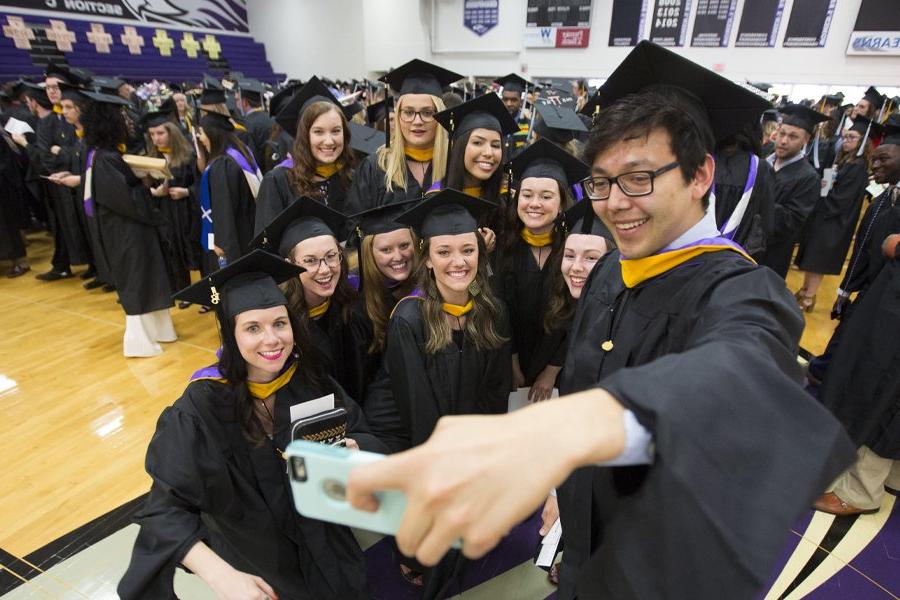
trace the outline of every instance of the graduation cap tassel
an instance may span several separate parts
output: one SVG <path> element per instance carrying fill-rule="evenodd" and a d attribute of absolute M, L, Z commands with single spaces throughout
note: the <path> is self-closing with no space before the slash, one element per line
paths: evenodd
<path fill-rule="evenodd" d="M 866 130 L 866 131 L 861 141 L 860 146 L 856 154 L 857 158 L 863 155 L 865 149 L 865 145 L 868 139 L 871 129 L 872 122 L 870 120 Z"/>
<path fill-rule="evenodd" d="M 816 135 L 813 141 L 814 146 L 813 151 L 813 163 L 815 168 L 818 169 L 820 168 L 819 153 L 819 143 L 821 132 L 821 124 L 817 129 Z"/>
<path fill-rule="evenodd" d="M 387 95 L 386 93 L 385 104 L 384 126 L 385 136 L 385 147 L 390 148 L 391 137 L 390 120 L 390 111 L 389 107 L 387 103 Z"/>

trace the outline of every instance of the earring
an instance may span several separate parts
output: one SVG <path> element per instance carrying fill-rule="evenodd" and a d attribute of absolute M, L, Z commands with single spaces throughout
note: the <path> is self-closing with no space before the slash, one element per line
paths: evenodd
<path fill-rule="evenodd" d="M 295 360 L 299 359 L 301 355 L 299 348 L 295 342 L 294 346 L 294 350 L 292 355 Z"/>
<path fill-rule="evenodd" d="M 481 292 L 481 287 L 476 278 L 470 283 L 467 288 L 471 296 L 478 296 Z"/>

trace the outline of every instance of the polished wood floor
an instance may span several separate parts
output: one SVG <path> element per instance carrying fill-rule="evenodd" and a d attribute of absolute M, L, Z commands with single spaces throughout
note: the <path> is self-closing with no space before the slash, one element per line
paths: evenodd
<path fill-rule="evenodd" d="M 180 340 L 164 345 L 165 353 L 154 358 L 127 359 L 122 356 L 124 316 L 113 294 L 84 290 L 80 278 L 47 283 L 36 280 L 33 276 L 48 269 L 53 240 L 45 233 L 28 236 L 32 273 L 12 280 L 0 277 L 0 422 L 0 463 L 2 467 L 2 493 L 0 497 L 0 548 L 20 558 L 147 491 L 150 482 L 143 468 L 144 454 L 160 411 L 181 394 L 191 373 L 213 361 L 218 338 L 213 314 L 198 315 L 196 307 L 171 310 Z M 801 345 L 816 354 L 823 349 L 835 325 L 828 316 L 838 278 L 827 278 L 822 288 L 820 304 L 811 315 Z M 801 274 L 792 270 L 787 281 L 792 292 L 799 287 Z M 8 263 L 0 263 L 1 274 Z"/>

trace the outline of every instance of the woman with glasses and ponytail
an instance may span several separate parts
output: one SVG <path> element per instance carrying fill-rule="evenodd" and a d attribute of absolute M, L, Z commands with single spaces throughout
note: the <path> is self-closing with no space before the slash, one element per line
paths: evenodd
<path fill-rule="evenodd" d="M 253 247 L 270 248 L 292 263 L 304 268 L 304 272 L 286 283 L 284 287 L 290 312 L 309 328 L 312 343 L 323 355 L 326 370 L 356 401 L 363 397 L 366 383 L 371 379 L 373 369 L 367 350 L 371 343 L 371 329 L 361 307 L 357 301 L 357 293 L 348 278 L 348 265 L 340 245 L 347 218 L 342 214 L 313 199 L 303 197 L 298 199 L 268 224 L 252 242 Z"/>
<path fill-rule="evenodd" d="M 355 173 L 352 187 L 347 202 L 348 211 L 358 213 L 378 206 L 421 198 L 434 182 L 443 179 L 446 173 L 447 147 L 447 135 L 434 118 L 445 107 L 441 97 L 444 87 L 462 78 L 462 76 L 432 64 L 416 59 L 380 78 L 399 94 L 395 104 L 396 127 L 386 137 L 386 145 L 363 161 Z"/>
<path fill-rule="evenodd" d="M 550 398 L 565 357 L 564 329 L 548 330 L 544 323 L 556 279 L 560 277 L 560 261 L 565 239 L 559 223 L 561 214 L 572 204 L 570 186 L 588 175 L 588 166 L 551 142 L 541 139 L 519 154 L 512 164 L 516 194 L 506 213 L 507 223 L 497 252 L 495 286 L 509 307 L 513 349 L 513 383 L 516 388 L 530 386 L 529 401 L 536 402 Z"/>

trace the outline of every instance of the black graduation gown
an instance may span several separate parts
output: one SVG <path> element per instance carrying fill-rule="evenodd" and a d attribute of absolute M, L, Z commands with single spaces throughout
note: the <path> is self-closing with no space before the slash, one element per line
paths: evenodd
<path fill-rule="evenodd" d="M 294 507 L 285 465 L 277 450 L 289 442 L 290 406 L 323 396 L 295 378 L 275 395 L 276 437 L 256 448 L 245 439 L 233 414 L 233 403 L 227 385 L 211 380 L 193 381 L 174 405 L 163 410 L 147 452 L 146 468 L 153 480 L 148 500 L 135 519 L 142 526 L 134 547 L 131 562 L 117 589 L 122 600 L 174 600 L 172 583 L 175 570 L 192 546 L 201 539 L 233 567 L 261 577 L 274 588 L 282 600 L 304 600 L 368 598 L 363 553 L 348 528 L 299 516 Z M 335 385 L 336 406 L 342 402 L 348 410 L 348 432 L 363 448 L 372 449 L 359 408 Z"/>
<path fill-rule="evenodd" d="M 818 156 L 819 166 L 815 167 L 814 147 L 810 149 L 807 155 L 807 159 L 822 179 L 825 169 L 830 167 L 835 163 L 837 154 L 836 149 L 837 136 L 826 139 L 820 137 L 817 143 L 819 153 Z"/>
<path fill-rule="evenodd" d="M 757 177 L 743 218 L 732 239 L 746 250 L 748 254 L 755 258 L 759 257 L 765 252 L 767 240 L 772 231 L 775 188 L 772 168 L 765 160 L 760 159 L 757 171 Z M 721 230 L 741 199 L 748 178 L 750 163 L 750 156 L 747 152 L 736 150 L 732 152 L 722 152 L 716 155 L 715 169 L 716 223 Z"/>
<path fill-rule="evenodd" d="M 896 227 L 900 211 L 896 200 L 892 203 L 890 190 L 886 190 L 868 206 L 856 231 L 849 266 L 840 287 L 848 293 L 857 292 L 862 296 L 878 275 L 887 260 L 882 251 L 881 247 L 887 235 L 900 231 Z"/>
<path fill-rule="evenodd" d="M 224 250 L 227 261 L 233 262 L 250 250 L 249 245 L 254 236 L 255 201 L 243 170 L 231 156 L 224 154 L 215 159 L 208 167 L 209 171 L 208 176 L 215 245 Z M 205 248 L 206 240 L 200 240 Z"/>
<path fill-rule="evenodd" d="M 250 146 L 258 165 L 262 167 L 266 153 L 266 143 L 270 135 L 274 121 L 268 113 L 261 109 L 252 112 L 244 116 L 243 121 L 249 135 L 251 146 Z"/>
<path fill-rule="evenodd" d="M 850 246 L 855 227 L 858 221 L 868 181 L 867 165 L 864 159 L 850 163 L 846 163 L 839 168 L 833 188 L 826 198 L 820 197 L 804 228 L 797 256 L 796 263 L 801 270 L 809 272 L 835 275 L 840 274 Z"/>
<path fill-rule="evenodd" d="M 270 133 L 270 137 L 265 141 L 263 162 L 260 166 L 265 174 L 270 171 L 286 159 L 291 152 L 293 147 L 294 141 L 293 137 L 288 134 L 279 127 L 277 132 L 273 137 Z"/>
<path fill-rule="evenodd" d="M 363 398 L 366 385 L 371 374 L 370 361 L 367 350 L 371 342 L 371 328 L 358 306 L 351 307 L 349 318 L 345 321 L 339 309 L 331 308 L 322 316 L 310 322 L 310 332 L 314 346 L 321 351 L 327 373 L 333 377 L 353 399 Z"/>
<path fill-rule="evenodd" d="M 168 182 L 170 188 L 180 187 L 188 190 L 189 194 L 186 198 L 174 200 L 169 197 L 152 198 L 162 214 L 166 224 L 162 230 L 173 290 L 180 290 L 190 285 L 190 270 L 200 268 L 201 261 L 200 244 L 200 207 L 196 186 L 199 179 L 196 164 L 196 160 L 193 156 L 186 163 L 177 167 L 169 166 L 173 176 Z"/>
<path fill-rule="evenodd" d="M 422 198 L 424 194 L 432 185 L 432 166 L 430 163 L 421 187 L 407 166 L 407 185 L 405 189 L 394 186 L 391 192 L 387 191 L 385 180 L 385 173 L 378 165 L 378 152 L 368 156 L 355 171 L 353 182 L 346 201 L 347 213 L 354 214 L 383 205 Z"/>
<path fill-rule="evenodd" d="M 24 203 L 23 193 L 24 187 L 19 161 L 12 141 L 4 131 L 0 140 L 0 260 L 22 258 L 27 254 L 21 235 L 21 230 L 28 226 L 28 215 L 27 208 Z"/>
<path fill-rule="evenodd" d="M 117 151 L 97 150 L 93 164 L 91 196 L 98 240 L 110 269 L 120 302 L 126 315 L 140 315 L 171 307 L 172 291 L 162 241 L 158 228 L 163 222 L 163 216 L 154 208 L 150 193 L 141 180 L 136 177 Z"/>
<path fill-rule="evenodd" d="M 82 228 L 78 214 L 81 198 L 76 198 L 71 189 L 60 185 L 52 184 L 49 188 L 52 200 L 51 205 L 55 220 L 55 226 L 59 228 L 67 251 L 70 265 L 78 265 L 90 263 L 92 259 L 89 242 Z M 69 170 L 73 159 L 70 149 L 76 140 L 75 130 L 59 115 L 52 113 L 40 120 L 36 134 L 36 142 L 44 168 L 50 173 Z M 60 146 L 61 150 L 56 156 L 49 150 L 53 145 Z"/>
<path fill-rule="evenodd" d="M 512 342 L 512 352 L 518 354 L 520 366 L 525 378 L 526 385 L 530 386 L 547 365 L 563 366 L 565 358 L 565 329 L 547 333 L 544 328 L 544 319 L 553 291 L 554 272 L 553 267 L 556 263 L 552 254 L 545 262 L 543 268 L 539 268 L 529 245 L 520 239 L 516 244 L 510 272 L 499 274 L 497 282 L 500 287 L 498 293 L 508 307 Z"/>
<path fill-rule="evenodd" d="M 579 469 L 564 485 L 559 498 L 565 545 L 559 598 L 572 599 L 577 581 L 578 598 L 751 598 L 759 592 L 769 577 L 791 526 L 833 477 L 851 463 L 856 453 L 837 421 L 800 387 L 802 375 L 795 359 L 804 320 L 780 278 L 731 251 L 707 253 L 625 292 L 618 252 L 593 270 L 577 309 L 560 391 L 570 393 L 600 386 L 617 398 L 653 436 L 653 466 Z M 615 347 L 607 355 L 600 345 L 611 336 Z"/>
<path fill-rule="evenodd" d="M 774 171 L 775 197 L 772 234 L 767 242 L 766 253 L 760 263 L 771 268 L 783 278 L 787 275 L 793 253 L 794 245 L 798 242 L 803 225 L 817 203 L 820 192 L 820 178 L 813 167 L 803 158 Z"/>
<path fill-rule="evenodd" d="M 441 416 L 467 414 L 496 414 L 507 412 L 511 379 L 511 356 L 508 342 L 495 350 L 480 350 L 460 331 L 453 332 L 453 343 L 435 354 L 425 354 L 426 332 L 419 299 L 409 298 L 398 303 L 389 322 L 384 356 L 381 367 L 366 399 L 365 410 L 371 431 L 396 452 L 426 442 Z M 510 329 L 504 313 L 497 324 L 501 335 L 508 337 Z"/>
<path fill-rule="evenodd" d="M 297 198 L 291 187 L 288 175 L 290 169 L 286 167 L 277 167 L 266 173 L 262 180 L 256 204 L 255 221 L 255 233 L 258 234 Z M 346 200 L 347 194 L 341 182 L 340 173 L 336 173 L 331 177 L 322 181 L 319 187 L 320 197 L 325 205 L 339 212 L 347 214 Z"/>
<path fill-rule="evenodd" d="M 85 174 L 87 154 L 87 147 L 82 139 L 77 139 L 70 155 L 71 163 L 69 169 L 72 174 L 81 176 L 81 182 L 78 187 L 72 189 L 73 196 L 80 205 L 77 215 L 90 245 L 92 258 L 97 280 L 106 284 L 115 285 L 114 274 L 108 258 L 103 248 L 96 215 L 90 216 L 86 213 L 84 205 L 84 190 L 87 183 Z"/>

